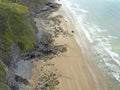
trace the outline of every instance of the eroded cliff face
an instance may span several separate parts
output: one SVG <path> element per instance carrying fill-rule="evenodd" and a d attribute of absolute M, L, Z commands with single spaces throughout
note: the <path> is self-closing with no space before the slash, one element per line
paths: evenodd
<path fill-rule="evenodd" d="M 15 79 L 16 75 L 14 72 L 13 68 L 16 62 L 20 60 L 19 55 L 19 53 L 28 52 L 28 51 L 32 51 L 34 47 L 36 41 L 35 40 L 35 29 L 36 31 L 35 25 L 32 20 L 27 16 L 29 16 L 29 12 L 27 7 L 16 3 L 12 3 L 11 1 L 13 0 L 0 0 L 0 90 L 19 90 L 18 85 Z"/>
<path fill-rule="evenodd" d="M 36 21 L 33 21 L 33 19 L 37 18 L 37 15 L 36 14 L 40 15 L 41 18 L 46 18 L 51 12 L 56 11 L 59 7 L 61 5 L 54 3 L 49 2 L 51 1 L 45 0 L 1 0 L 0 3 L 0 90 L 23 90 L 25 89 L 21 89 L 20 86 L 21 83 L 25 85 L 29 84 L 30 83 L 26 80 L 29 79 L 32 75 L 32 69 L 33 63 L 31 59 L 38 57 L 42 59 L 47 59 L 53 57 L 59 52 L 63 52 L 61 51 L 57 51 L 59 50 L 59 47 L 62 51 L 63 46 L 54 46 L 54 42 L 53 38 L 51 34 L 47 32 L 44 32 L 44 30 L 43 26 L 39 27 L 39 29 L 38 29 Z M 42 33 L 44 34 L 42 37 L 41 31 L 43 31 Z M 41 34 L 41 39 L 40 37 Z"/>

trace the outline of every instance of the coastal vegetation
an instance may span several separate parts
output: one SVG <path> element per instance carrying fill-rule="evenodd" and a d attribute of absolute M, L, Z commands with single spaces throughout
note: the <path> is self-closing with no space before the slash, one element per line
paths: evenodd
<path fill-rule="evenodd" d="M 20 49 L 21 52 L 24 52 L 33 50 L 33 47 L 35 43 L 35 27 L 31 21 L 26 16 L 28 13 L 27 7 L 25 6 L 14 3 L 0 3 L 0 51 L 1 55 L 3 53 L 2 57 L 10 56 L 11 51 L 10 53 L 11 45 L 14 43 L 16 43 Z M 6 59 L 8 59 L 7 57 Z"/>
<path fill-rule="evenodd" d="M 45 4 L 49 1 L 47 0 L 15 0 L 16 2 L 24 5 L 30 8 L 28 9 L 33 11 L 35 11 L 33 10 L 39 9 L 45 6 Z"/>
<path fill-rule="evenodd" d="M 0 90 L 11 90 L 10 87 L 6 84 L 5 80 L 6 74 L 8 69 L 6 65 L 0 60 Z"/>
<path fill-rule="evenodd" d="M 9 86 L 6 84 L 6 80 L 5 79 L 8 71 L 6 71 L 8 68 L 9 63 L 10 65 L 11 51 L 11 47 L 13 43 L 17 44 L 20 50 L 20 52 L 25 52 L 33 50 L 33 49 L 35 42 L 35 26 L 32 22 L 27 16 L 29 13 L 28 8 L 25 6 L 15 3 L 10 2 L 13 0 L 0 0 L 0 90 L 11 90 Z"/>

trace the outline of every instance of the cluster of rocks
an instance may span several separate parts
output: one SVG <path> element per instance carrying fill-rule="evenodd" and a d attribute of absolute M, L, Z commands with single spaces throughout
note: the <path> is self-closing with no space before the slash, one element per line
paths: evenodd
<path fill-rule="evenodd" d="M 41 9 L 36 10 L 35 13 L 37 14 L 42 13 L 48 11 L 55 11 L 62 5 L 57 3 L 51 2 L 47 2 L 45 6 Z"/>
<path fill-rule="evenodd" d="M 54 73 L 52 72 L 48 74 L 45 74 L 41 77 L 39 78 L 38 83 L 35 88 L 34 90 L 56 90 L 57 86 L 59 83 L 57 75 Z"/>
<path fill-rule="evenodd" d="M 29 60 L 35 58 L 46 59 L 50 59 L 47 57 L 53 58 L 51 57 L 55 57 L 54 56 L 66 51 L 67 50 L 65 45 L 54 45 L 53 41 L 54 43 L 54 39 L 53 39 L 51 34 L 49 33 L 47 33 L 43 35 L 39 42 L 35 47 L 34 51 L 21 54 L 21 58 L 25 60 Z"/>
<path fill-rule="evenodd" d="M 29 83 L 28 80 L 23 78 L 23 77 L 16 75 L 15 78 L 16 82 L 20 83 L 21 84 L 22 83 L 26 85 L 30 84 Z"/>

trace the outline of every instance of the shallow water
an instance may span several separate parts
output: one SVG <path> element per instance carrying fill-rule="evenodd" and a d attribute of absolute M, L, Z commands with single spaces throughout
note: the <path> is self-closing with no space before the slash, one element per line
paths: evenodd
<path fill-rule="evenodd" d="M 77 40 L 78 42 L 82 40 L 83 41 L 85 46 L 90 47 L 91 51 L 94 55 L 96 58 L 97 65 L 101 70 L 101 71 L 107 79 L 112 88 L 110 89 L 115 90 L 119 90 L 120 86 L 120 10 L 120 0 L 61 0 L 64 5 L 68 10 L 72 17 L 75 21 L 76 30 L 81 33 L 83 33 L 81 37 L 77 37 Z M 84 46 L 82 47 L 86 48 Z M 84 39 L 86 38 L 87 40 Z"/>

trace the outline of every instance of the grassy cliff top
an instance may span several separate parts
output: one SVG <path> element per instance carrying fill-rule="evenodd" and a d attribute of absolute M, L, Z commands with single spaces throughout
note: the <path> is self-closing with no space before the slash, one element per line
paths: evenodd
<path fill-rule="evenodd" d="M 11 45 L 14 43 L 16 43 L 20 49 L 21 52 L 25 52 L 33 50 L 33 49 L 35 42 L 35 26 L 34 24 L 27 16 L 29 12 L 27 7 L 26 6 L 15 3 L 10 2 L 14 0 L 0 0 L 0 59 L 3 59 L 2 60 L 2 61 L 0 60 L 0 86 L 0 90 L 11 90 L 9 86 L 7 85 L 5 81 L 6 73 L 7 73 L 6 70 L 8 69 L 6 65 L 3 62 L 9 62 L 11 53 Z M 6 61 L 7 60 L 9 61 Z"/>
<path fill-rule="evenodd" d="M 30 10 L 36 10 L 36 9 L 42 8 L 48 2 L 48 0 L 18 0 L 18 2 L 29 7 Z M 50 1 L 50 0 L 49 1 Z"/>
<path fill-rule="evenodd" d="M 26 17 L 26 15 L 28 12 L 27 7 L 25 6 L 14 3 L 10 3 L 0 2 L 0 52 L 1 56 L 6 57 L 8 57 L 10 54 L 11 45 L 14 43 L 16 43 L 19 47 L 21 52 L 31 51 L 33 49 L 35 42 L 35 27 L 31 20 Z"/>
<path fill-rule="evenodd" d="M 15 3 L 7 3 L 3 2 L 1 3 L 0 4 L 1 5 L 6 6 L 7 7 L 16 9 L 19 13 L 27 14 L 29 12 L 27 7 L 26 6 Z"/>

